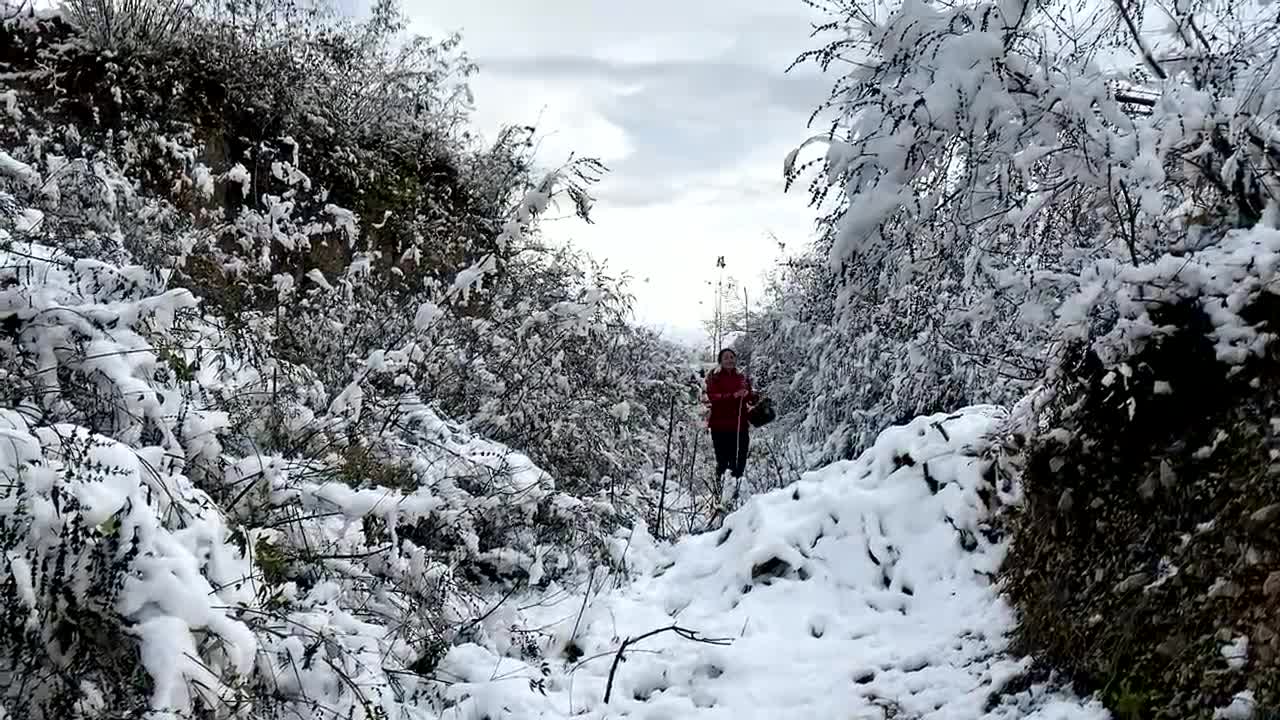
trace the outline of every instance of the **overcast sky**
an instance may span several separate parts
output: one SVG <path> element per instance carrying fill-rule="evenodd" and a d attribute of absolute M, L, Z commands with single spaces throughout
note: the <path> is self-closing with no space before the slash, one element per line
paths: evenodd
<path fill-rule="evenodd" d="M 644 3 L 599 0 L 406 0 L 405 8 L 421 34 L 462 30 L 465 48 L 481 67 L 473 83 L 479 129 L 489 135 L 502 123 L 536 123 L 544 134 L 540 157 L 546 164 L 559 164 L 572 152 L 601 158 L 612 170 L 598 189 L 594 226 L 568 221 L 547 225 L 548 232 L 571 240 L 634 278 L 639 320 L 687 335 L 710 314 L 711 289 L 704 283 L 715 277 L 715 257 L 725 254 L 729 272 L 753 286 L 779 254 L 769 231 L 795 248 L 809 237 L 814 219 L 802 187 L 782 193 L 782 166 L 785 155 L 806 137 L 809 112 L 825 97 L 831 83 L 811 69 L 783 72 L 798 53 L 808 48 L 812 11 L 800 0 L 648 0 Z"/>

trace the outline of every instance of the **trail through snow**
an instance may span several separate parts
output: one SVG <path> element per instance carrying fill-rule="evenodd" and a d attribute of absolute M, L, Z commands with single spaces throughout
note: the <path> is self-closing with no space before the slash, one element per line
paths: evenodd
<path fill-rule="evenodd" d="M 1043 687 L 1011 687 L 1028 663 L 1005 652 L 1013 615 L 991 581 L 1007 547 L 988 524 L 995 506 L 1014 499 L 993 464 L 994 431 L 1004 411 L 980 406 L 956 414 L 925 417 L 885 432 L 863 457 L 814 472 L 793 486 L 753 498 L 718 530 L 670 545 L 654 543 L 641 528 L 617 539 L 637 580 L 593 593 L 587 601 L 552 587 L 543 597 L 494 613 L 488 639 L 499 655 L 476 644 L 455 647 L 436 671 L 439 678 L 457 681 L 450 690 L 454 704 L 441 717 L 467 719 L 636 717 L 648 720 L 851 719 L 978 719 L 1098 720 L 1108 715 L 1099 704 Z M 550 657 L 572 644 L 583 654 L 580 660 L 533 666 L 515 658 L 513 625 L 542 628 L 553 637 L 544 649 Z M 622 640 L 672 625 L 732 642 L 725 646 L 694 642 L 667 631 L 637 643 L 618 666 L 610 704 L 602 702 L 615 652 Z"/>

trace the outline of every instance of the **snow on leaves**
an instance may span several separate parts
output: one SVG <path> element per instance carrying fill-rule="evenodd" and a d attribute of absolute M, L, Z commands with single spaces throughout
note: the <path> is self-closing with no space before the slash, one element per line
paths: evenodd
<path fill-rule="evenodd" d="M 367 717 L 428 710 L 438 685 L 407 670 L 421 660 L 421 637 L 441 637 L 443 627 L 465 627 L 483 598 L 458 576 L 482 568 L 498 577 L 554 576 L 585 562 L 584 545 L 549 546 L 537 526 L 591 528 L 593 514 L 579 502 L 556 494 L 552 481 L 524 456 L 457 432 L 425 405 L 406 395 L 377 423 L 387 429 L 357 441 L 396 450 L 375 467 L 403 467 L 401 486 L 379 485 L 395 478 L 349 462 L 361 445 L 346 446 L 347 464 L 326 454 L 291 460 L 264 454 L 237 457 L 224 447 L 241 435 L 213 399 L 225 394 L 260 395 L 272 382 L 251 364 L 237 364 L 224 336 L 201 315 L 188 292 L 168 290 L 146 270 L 69 258 L 37 245 L 23 244 L 1 254 L 0 310 L 17 332 L 3 346 L 7 380 L 0 461 L 7 483 L 0 494 L 5 577 L 15 585 L 0 611 L 25 630 L 17 690 L 30 699 L 25 716 L 45 717 L 86 697 L 101 697 L 107 709 L 133 705 L 129 693 L 145 686 L 112 675 L 134 663 L 150 677 L 147 707 L 158 716 L 188 717 L 200 707 L 238 714 L 267 703 Z M 299 435 L 347 431 L 355 415 L 386 409 L 360 406 L 356 390 L 336 407 L 291 426 Z M 68 687 L 46 669 L 60 663 L 76 669 L 79 686 Z M 67 625 L 96 628 L 92 636 L 57 637 Z M 20 646 L 2 645 L 8 663 Z M 111 654 L 94 649 L 99 642 L 112 643 Z"/>
<path fill-rule="evenodd" d="M 537 216 L 565 193 L 584 214 L 591 162 L 575 162 L 534 182 L 515 139 L 483 153 L 450 146 L 458 105 L 410 83 L 431 73 L 404 73 L 399 84 L 368 83 L 396 98 L 371 149 L 346 103 L 312 104 L 343 85 L 257 94 L 261 56 L 248 52 L 246 104 L 285 97 L 313 110 L 292 133 L 235 150 L 209 145 L 185 117 L 158 119 L 166 108 L 131 104 L 155 88 L 115 87 L 100 99 L 125 127 L 67 125 L 43 91 L 58 79 L 27 85 L 20 74 L 0 76 L 0 102 L 20 110 L 21 127 L 0 124 L 0 444 L 0 585 L 1 665 L 7 669 L 0 702 L 13 718 L 92 717 L 122 712 L 168 717 L 273 716 L 432 717 L 447 706 L 451 679 L 435 672 L 451 645 L 515 646 L 510 629 L 486 626 L 517 590 L 553 585 L 587 565 L 614 562 L 605 529 L 652 504 L 638 479 L 650 471 L 673 387 L 672 347 L 630 324 L 625 282 L 573 253 L 545 246 L 536 235 Z M 44 42 L 71 31 L 51 16 L 16 15 L 11 26 L 49 68 L 82 62 L 94 52 L 81 42 Z M 387 166 L 426 137 L 436 173 L 494 206 L 442 207 L 442 189 L 422 184 L 423 168 Z M 359 184 L 383 182 L 417 205 L 402 216 L 335 197 L 351 162 L 360 166 Z M 443 48 L 415 41 L 392 53 L 404 69 Z M 381 50 L 354 46 L 362 73 L 383 70 Z M 383 38 L 393 19 L 380 3 L 369 38 Z M 434 115 L 409 102 L 420 89 L 433 96 Z M 525 453 L 472 434 L 476 428 L 521 446 Z M 305 46 L 315 28 L 303 23 L 288 30 Z M 429 63 L 451 77 L 452 60 L 435 55 Z M 633 362 L 620 372 L 613 353 L 625 350 Z M 620 419 L 607 411 L 621 402 L 632 410 Z M 325 36 L 339 47 L 353 36 Z M 560 486 L 539 465 L 554 466 Z"/>
<path fill-rule="evenodd" d="M 800 59 L 817 63 L 836 77 L 832 94 L 814 119 L 830 122 L 831 132 L 809 139 L 785 160 L 789 184 L 816 167 L 810 190 L 826 226 L 811 254 L 825 269 L 818 283 L 797 271 L 781 281 L 762 355 L 797 367 L 798 424 L 819 456 L 830 459 L 868 445 L 883 418 L 903 419 L 963 402 L 1012 402 L 1053 371 L 1064 342 L 1080 342 L 1114 362 L 1133 350 L 1140 336 L 1157 334 L 1142 302 L 1196 301 L 1211 312 L 1222 358 L 1237 363 L 1258 339 L 1238 319 L 1239 306 L 1260 292 L 1249 259 L 1265 277 L 1268 252 L 1264 238 L 1277 221 L 1268 208 L 1280 195 L 1280 148 L 1274 110 L 1280 103 L 1272 57 L 1280 46 L 1280 21 L 1260 3 L 1192 0 L 1171 6 L 1143 1 L 1097 3 L 1082 9 L 1058 0 L 939 3 L 905 0 L 885 4 L 821 2 L 833 21 L 817 31 L 830 42 Z M 800 360 L 794 339 L 812 339 Z M 1211 270 L 1180 274 L 1181 265 Z"/>

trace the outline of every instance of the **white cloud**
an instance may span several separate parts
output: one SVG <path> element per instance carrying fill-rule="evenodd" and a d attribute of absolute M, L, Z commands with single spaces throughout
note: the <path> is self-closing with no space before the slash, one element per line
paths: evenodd
<path fill-rule="evenodd" d="M 600 158 L 614 170 L 597 189 L 596 225 L 556 221 L 545 228 L 550 236 L 570 240 L 634 278 L 638 319 L 684 336 L 696 336 L 703 318 L 709 315 L 716 256 L 725 255 L 730 273 L 758 293 L 762 274 L 773 264 L 778 250 L 769 232 L 796 246 L 808 237 L 814 218 L 801 188 L 784 196 L 780 166 L 787 152 L 806 137 L 809 112 L 822 99 L 828 83 L 810 72 L 784 76 L 786 65 L 808 46 L 811 12 L 801 0 L 654 0 L 647 3 L 620 3 L 591 0 L 410 0 L 407 8 L 419 32 L 463 31 L 465 47 L 482 68 L 474 83 L 479 129 L 488 135 L 504 123 L 536 124 L 544 135 L 539 157 L 548 165 L 563 162 L 570 152 Z"/>
<path fill-rule="evenodd" d="M 649 0 L 645 2 L 604 2 L 596 0 L 406 0 L 406 10 L 414 19 L 416 28 L 435 32 L 463 30 L 469 49 L 478 56 L 531 57 L 565 53 L 611 60 L 699 60 L 717 57 L 737 45 L 746 43 L 767 50 L 763 53 L 751 53 L 752 59 L 772 65 L 776 59 L 786 62 L 796 54 L 790 45 L 802 42 L 809 29 L 807 21 L 814 16 L 802 0 Z"/>
<path fill-rule="evenodd" d="M 777 258 L 778 249 L 770 231 L 784 241 L 800 244 L 814 218 L 802 195 L 782 194 L 782 183 L 776 162 L 770 166 L 748 163 L 716 177 L 707 176 L 691 179 L 692 190 L 686 197 L 674 197 L 666 203 L 637 207 L 612 207 L 605 202 L 598 206 L 595 225 L 564 230 L 566 235 L 583 248 L 633 276 L 638 318 L 643 322 L 695 329 L 711 312 L 713 290 L 707 283 L 716 278 L 716 257 L 725 255 L 728 273 L 758 298 L 763 288 L 762 278 Z M 742 201 L 742 187 L 750 185 L 762 190 L 751 203 Z M 762 181 L 771 169 L 773 182 Z"/>
<path fill-rule="evenodd" d="M 606 163 L 627 158 L 635 149 L 625 130 L 595 109 L 602 97 L 626 91 L 622 88 L 610 88 L 565 80 L 515 77 L 496 73 L 482 73 L 471 82 L 477 109 L 474 117 L 478 131 L 490 138 L 505 124 L 534 124 L 541 129 L 540 156 L 547 163 L 560 163 L 572 153 L 599 158 Z"/>

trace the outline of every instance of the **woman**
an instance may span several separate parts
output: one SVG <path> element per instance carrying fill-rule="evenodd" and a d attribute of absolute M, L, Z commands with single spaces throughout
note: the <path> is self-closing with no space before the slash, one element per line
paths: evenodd
<path fill-rule="evenodd" d="M 749 426 L 748 417 L 750 409 L 757 400 L 749 379 L 736 368 L 736 352 L 727 348 L 720 351 L 718 358 L 718 368 L 709 374 L 706 381 L 706 386 L 710 409 L 708 424 L 711 432 L 717 465 L 716 478 L 721 479 L 726 470 L 731 471 L 733 478 L 741 478 L 744 472 L 749 448 Z"/>

